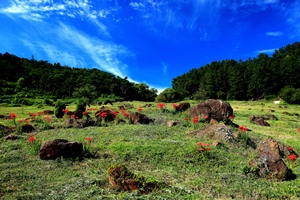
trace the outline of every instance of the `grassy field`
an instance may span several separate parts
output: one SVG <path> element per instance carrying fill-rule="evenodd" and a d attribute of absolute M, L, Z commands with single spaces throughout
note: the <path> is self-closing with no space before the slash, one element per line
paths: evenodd
<path fill-rule="evenodd" d="M 185 121 L 185 114 L 175 114 L 171 112 L 161 112 L 153 102 L 153 107 L 143 107 L 143 113 L 150 117 L 155 119 L 155 123 L 147 125 L 137 124 L 119 124 L 111 123 L 104 127 L 70 128 L 58 128 L 46 130 L 38 130 L 33 133 L 37 140 L 43 142 L 55 139 L 66 139 L 71 141 L 86 142 L 87 137 L 92 137 L 91 151 L 96 157 L 72 160 L 67 159 L 47 160 L 40 160 L 38 156 L 32 154 L 32 146 L 29 145 L 28 140 L 30 133 L 17 133 L 19 137 L 17 140 L 5 140 L 4 137 L 0 138 L 0 199 L 155 199 L 300 199 L 300 163 L 297 159 L 292 171 L 297 175 L 296 179 L 288 181 L 272 181 L 250 175 L 245 175 L 242 170 L 257 153 L 254 149 L 242 143 L 227 143 L 221 148 L 216 148 L 213 143 L 218 142 L 194 134 L 195 128 L 191 120 Z M 247 132 L 247 137 L 263 139 L 271 137 L 278 141 L 294 147 L 296 152 L 300 152 L 300 133 L 296 131 L 300 126 L 300 117 L 294 114 L 300 114 L 300 105 L 280 105 L 276 105 L 272 102 L 256 101 L 246 102 L 230 101 L 235 114 L 234 123 L 250 128 L 252 132 Z M 154 181 L 161 184 L 161 188 L 150 193 L 129 192 L 117 191 L 110 186 L 107 177 L 107 170 L 111 165 L 123 164 L 136 175 L 145 177 L 149 182 Z M 52 107 L 39 108 L 33 106 L 29 107 L 0 107 L 0 114 L 16 113 L 17 120 L 28 117 L 28 112 L 32 113 L 48 109 L 54 110 Z M 269 121 L 270 127 L 257 126 L 249 121 L 249 115 L 262 115 L 267 113 L 275 115 L 278 119 L 277 121 Z M 204 156 L 198 152 L 197 141 L 211 144 L 209 154 Z M 52 118 L 50 126 L 61 127 L 64 122 L 60 119 Z M 135 106 L 127 112 L 137 111 L 137 106 L 146 104 L 143 102 L 127 102 Z M 182 123 L 171 128 L 166 125 L 169 120 L 176 120 Z M 13 121 L 0 119 L 0 124 L 13 126 Z M 108 107 L 118 111 L 117 106 L 124 104 L 120 102 Z M 172 104 L 166 104 L 167 109 L 173 111 Z M 68 110 L 74 110 L 76 105 L 69 105 Z M 198 124 L 197 129 L 201 129 L 203 124 Z M 190 101 L 192 106 L 198 102 Z M 293 115 L 282 114 L 284 111 Z M 91 106 L 99 108 L 101 106 Z"/>

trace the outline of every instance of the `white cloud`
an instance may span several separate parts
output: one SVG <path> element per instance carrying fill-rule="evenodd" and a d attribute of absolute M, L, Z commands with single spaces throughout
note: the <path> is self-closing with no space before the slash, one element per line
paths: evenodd
<path fill-rule="evenodd" d="M 275 53 L 273 52 L 279 48 L 274 48 L 272 49 L 258 50 L 253 53 L 253 56 L 257 56 L 257 55 L 262 53 L 266 54 L 270 54 L 268 55 Z"/>
<path fill-rule="evenodd" d="M 162 64 L 162 70 L 165 75 L 167 75 L 168 64 L 164 62 L 160 63 Z"/>
<path fill-rule="evenodd" d="M 278 31 L 279 32 L 266 32 L 266 35 L 269 36 L 279 36 L 283 35 L 283 33 Z"/>

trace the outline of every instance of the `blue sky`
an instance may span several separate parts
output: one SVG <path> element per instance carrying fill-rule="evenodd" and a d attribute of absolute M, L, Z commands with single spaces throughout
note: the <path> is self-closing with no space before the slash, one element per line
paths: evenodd
<path fill-rule="evenodd" d="M 32 54 L 36 60 L 46 60 L 51 63 L 58 62 L 62 65 L 73 67 L 97 68 L 114 74 L 121 77 L 127 76 L 131 82 L 144 83 L 161 91 L 166 88 L 171 88 L 172 79 L 185 73 L 194 68 L 200 67 L 215 61 L 220 61 L 226 59 L 244 60 L 255 57 L 260 53 L 272 54 L 274 50 L 300 40 L 300 0 L 288 1 L 272 0 L 135 0 L 1 0 L 0 7 L 0 53 L 8 52 L 17 56 L 31 59 Z"/>

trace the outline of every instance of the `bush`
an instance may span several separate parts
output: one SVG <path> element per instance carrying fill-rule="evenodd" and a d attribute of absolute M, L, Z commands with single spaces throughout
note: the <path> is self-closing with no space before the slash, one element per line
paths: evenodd
<path fill-rule="evenodd" d="M 79 99 L 77 103 L 76 110 L 85 111 L 86 109 L 87 102 L 84 98 L 80 98 L 82 99 Z"/>
<path fill-rule="evenodd" d="M 282 89 L 280 93 L 280 97 L 285 101 L 288 103 L 293 104 L 299 104 L 300 102 L 300 88 L 296 89 L 291 87 L 286 87 Z"/>
<path fill-rule="evenodd" d="M 54 113 L 57 118 L 61 118 L 65 115 L 64 114 L 63 110 L 66 109 L 66 104 L 65 102 L 61 100 L 57 100 L 55 106 Z"/>
<path fill-rule="evenodd" d="M 53 102 L 51 100 L 47 99 L 45 99 L 44 102 L 44 104 L 51 106 L 53 105 Z"/>

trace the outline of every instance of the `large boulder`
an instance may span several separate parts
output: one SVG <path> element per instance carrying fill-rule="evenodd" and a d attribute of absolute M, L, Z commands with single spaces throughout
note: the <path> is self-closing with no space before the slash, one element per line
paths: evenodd
<path fill-rule="evenodd" d="M 249 164 L 251 169 L 257 176 L 266 178 L 267 179 L 275 179 L 282 180 L 286 179 L 290 172 L 289 172 L 288 168 L 282 159 L 282 156 L 284 156 L 284 152 L 279 148 L 279 143 L 275 140 L 271 138 L 269 138 L 265 140 L 260 142 L 257 146 L 257 152 L 258 156 L 257 156 L 252 160 L 251 160 Z"/>
<path fill-rule="evenodd" d="M 209 99 L 202 103 L 200 103 L 194 106 L 189 110 L 188 115 L 190 115 L 192 117 L 198 117 L 198 119 L 203 120 L 209 120 L 213 119 L 219 122 L 219 121 L 223 121 L 225 122 L 229 120 L 229 116 L 233 116 L 233 110 L 229 103 L 225 102 L 221 100 Z"/>
<path fill-rule="evenodd" d="M 135 113 L 131 113 L 129 117 L 130 117 L 130 122 L 133 124 L 139 123 L 142 124 L 147 124 L 155 122 L 153 121 L 155 120 L 150 118 L 144 114 L 137 112 L 133 112 Z"/>
<path fill-rule="evenodd" d="M 83 151 L 83 144 L 81 143 L 75 142 L 71 142 L 67 140 L 61 139 L 54 139 L 56 140 L 51 140 L 44 143 L 42 145 L 40 149 L 39 154 L 40 159 L 46 160 L 49 159 L 54 159 L 62 157 L 67 158 L 74 158 L 80 155 Z"/>

